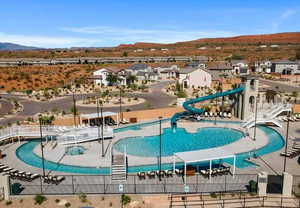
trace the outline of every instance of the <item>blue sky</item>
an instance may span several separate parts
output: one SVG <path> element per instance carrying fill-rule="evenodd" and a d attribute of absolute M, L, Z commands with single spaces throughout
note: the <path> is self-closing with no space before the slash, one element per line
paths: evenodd
<path fill-rule="evenodd" d="M 115 46 L 121 43 L 148 42 L 169 43 L 209 37 L 224 37 L 247 34 L 255 34 L 300 31 L 300 5 L 299 0 L 257 0 L 245 1 L 229 0 L 225 1 L 187 0 L 153 0 L 149 1 L 135 0 L 13 0 L 2 0 L 0 10 L 0 42 L 10 42 L 27 45 L 52 48 L 59 47 L 84 46 Z"/>

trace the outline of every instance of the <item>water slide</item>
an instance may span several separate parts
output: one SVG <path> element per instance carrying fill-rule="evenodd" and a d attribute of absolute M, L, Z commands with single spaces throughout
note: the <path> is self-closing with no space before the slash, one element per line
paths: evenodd
<path fill-rule="evenodd" d="M 191 105 L 193 104 L 220 97 L 227 96 L 243 92 L 245 88 L 243 87 L 239 87 L 237 88 L 223 92 L 220 92 L 206 96 L 201 97 L 197 98 L 191 99 L 183 103 L 183 106 L 186 111 L 177 113 L 172 116 L 171 121 L 171 125 L 173 129 L 177 127 L 177 120 L 181 118 L 182 117 L 194 114 L 201 114 L 205 112 L 205 109 L 201 108 L 196 108 Z"/>

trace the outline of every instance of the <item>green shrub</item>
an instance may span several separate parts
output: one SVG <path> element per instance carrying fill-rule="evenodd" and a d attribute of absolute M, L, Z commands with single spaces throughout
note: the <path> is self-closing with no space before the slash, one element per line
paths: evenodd
<path fill-rule="evenodd" d="M 211 194 L 210 192 L 210 197 L 213 198 L 217 198 L 217 194 L 213 192 Z"/>
<path fill-rule="evenodd" d="M 60 202 L 60 199 L 55 199 L 55 202 L 58 203 Z"/>
<path fill-rule="evenodd" d="M 124 205 L 126 205 L 130 203 L 131 201 L 131 199 L 128 195 L 122 194 L 121 199 L 121 203 Z"/>
<path fill-rule="evenodd" d="M 257 182 L 252 180 L 250 180 L 249 183 L 249 190 L 251 194 L 252 192 L 255 193 L 257 192 Z"/>
<path fill-rule="evenodd" d="M 5 203 L 7 206 L 12 204 L 12 201 L 8 200 L 10 201 L 6 201 Z"/>
<path fill-rule="evenodd" d="M 65 205 L 66 208 L 70 207 L 71 205 L 68 201 Z"/>
<path fill-rule="evenodd" d="M 34 198 L 35 204 L 41 205 L 44 201 L 46 201 L 47 198 L 45 196 L 41 195 L 36 195 Z"/>
<path fill-rule="evenodd" d="M 87 196 L 84 194 L 80 194 L 79 196 L 79 200 L 83 203 L 87 202 Z"/>

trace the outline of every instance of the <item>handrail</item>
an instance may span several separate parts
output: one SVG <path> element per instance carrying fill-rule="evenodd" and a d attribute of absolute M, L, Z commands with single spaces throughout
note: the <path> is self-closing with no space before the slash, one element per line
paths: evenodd
<path fill-rule="evenodd" d="M 271 207 L 286 207 L 288 206 L 282 206 L 286 203 L 288 203 L 290 208 L 291 207 L 299 207 L 300 200 L 295 197 L 273 196 L 249 196 L 251 197 L 243 196 L 242 198 L 241 191 L 238 197 L 230 198 L 222 198 L 222 194 L 220 192 L 220 198 L 218 199 L 203 199 L 203 194 L 172 194 L 168 198 L 173 207 L 185 206 L 194 206 L 198 205 L 204 207 L 204 205 L 220 205 L 225 208 L 225 205 L 233 204 L 242 203 L 243 207 L 249 207 L 253 207 L 253 205 L 249 205 L 247 206 L 246 203 L 260 202 L 260 207 L 270 207 L 269 203 L 265 205 L 265 202 L 271 202 L 266 200 L 270 199 L 272 200 L 277 199 L 279 203 L 280 204 L 272 205 Z M 292 203 L 292 202 L 286 200 L 296 200 L 294 206 L 289 205 Z M 189 197 L 193 197 L 195 199 L 188 199 Z"/>

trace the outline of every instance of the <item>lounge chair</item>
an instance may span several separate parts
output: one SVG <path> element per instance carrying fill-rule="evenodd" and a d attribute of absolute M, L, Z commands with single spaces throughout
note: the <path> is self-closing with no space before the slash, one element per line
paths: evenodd
<path fill-rule="evenodd" d="M 166 176 L 173 176 L 173 170 L 166 170 L 165 172 Z"/>
<path fill-rule="evenodd" d="M 10 167 L 8 167 L 1 170 L 4 172 L 8 172 L 7 173 L 12 170 L 14 169 Z"/>
<path fill-rule="evenodd" d="M 145 179 L 146 175 L 145 172 L 138 172 L 137 174 L 140 179 Z"/>
<path fill-rule="evenodd" d="M 53 176 L 52 181 L 51 182 L 57 185 L 63 181 L 64 179 L 65 181 L 65 176 Z"/>
<path fill-rule="evenodd" d="M 228 114 L 225 112 L 224 111 L 223 116 L 224 118 L 228 118 Z"/>
<path fill-rule="evenodd" d="M 206 117 L 208 117 L 208 112 L 206 110 L 204 113 L 205 118 Z"/>
<path fill-rule="evenodd" d="M 155 178 L 155 171 L 148 171 L 147 174 L 149 178 Z"/>
<path fill-rule="evenodd" d="M 161 177 L 165 176 L 165 172 L 163 170 L 161 171 L 156 171 L 157 176 L 161 176 Z"/>
<path fill-rule="evenodd" d="M 209 117 L 213 117 L 213 113 L 211 112 L 209 112 Z"/>
<path fill-rule="evenodd" d="M 30 177 L 30 179 L 31 181 L 35 179 L 40 177 L 40 174 L 32 174 Z"/>
<path fill-rule="evenodd" d="M 232 117 L 231 113 L 228 113 L 227 116 L 229 118 L 231 118 Z"/>

